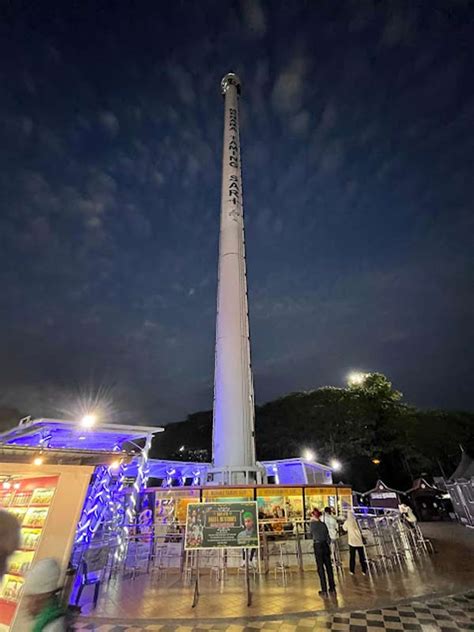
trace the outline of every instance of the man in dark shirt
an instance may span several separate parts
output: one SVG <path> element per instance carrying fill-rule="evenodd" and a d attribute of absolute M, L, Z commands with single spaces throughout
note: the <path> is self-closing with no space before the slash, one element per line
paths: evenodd
<path fill-rule="evenodd" d="M 326 525 L 320 521 L 321 513 L 316 508 L 311 515 L 310 529 L 313 540 L 313 544 L 317 567 L 321 585 L 321 590 L 318 594 L 324 597 L 328 595 L 328 584 L 329 586 L 329 592 L 334 593 L 336 592 L 334 577 L 331 559 L 330 546 L 330 539 L 329 532 Z"/>

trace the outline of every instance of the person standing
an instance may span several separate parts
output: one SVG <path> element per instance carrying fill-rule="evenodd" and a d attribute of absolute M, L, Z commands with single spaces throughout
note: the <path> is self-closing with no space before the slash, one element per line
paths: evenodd
<path fill-rule="evenodd" d="M 351 575 L 354 575 L 355 571 L 355 565 L 356 553 L 358 553 L 363 576 L 367 574 L 367 563 L 366 559 L 363 539 L 361 531 L 354 514 L 351 510 L 347 516 L 347 518 L 343 525 L 343 529 L 348 533 L 348 541 L 350 553 L 350 559 L 349 566 Z"/>
<path fill-rule="evenodd" d="M 321 519 L 324 523 L 327 526 L 330 538 L 330 545 L 333 562 L 337 565 L 339 562 L 339 557 L 338 552 L 337 541 L 339 537 L 339 528 L 337 520 L 333 514 L 331 507 L 327 506 L 324 510 L 324 512 Z"/>
<path fill-rule="evenodd" d="M 417 524 L 417 519 L 412 509 L 407 505 L 402 503 L 398 507 L 402 518 L 405 524 L 407 524 L 411 529 L 415 529 Z"/>
<path fill-rule="evenodd" d="M 20 526 L 18 521 L 14 515 L 0 508 L 0 581 L 7 570 L 8 559 L 20 545 Z"/>
<path fill-rule="evenodd" d="M 314 552 L 321 585 L 320 596 L 324 597 L 328 595 L 328 586 L 330 593 L 336 593 L 333 570 L 331 561 L 330 542 L 330 536 L 327 526 L 320 520 L 321 514 L 319 510 L 315 509 L 312 514 L 310 524 L 310 529 L 313 541 Z"/>

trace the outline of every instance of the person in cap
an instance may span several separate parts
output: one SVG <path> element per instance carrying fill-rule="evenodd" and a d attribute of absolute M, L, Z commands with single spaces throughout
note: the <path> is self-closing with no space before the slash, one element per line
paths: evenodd
<path fill-rule="evenodd" d="M 14 515 L 0 508 L 0 581 L 7 570 L 8 559 L 15 551 L 19 547 L 20 541 L 20 526 L 18 521 Z"/>
<path fill-rule="evenodd" d="M 320 579 L 321 589 L 318 594 L 325 598 L 328 594 L 328 588 L 330 593 L 335 593 L 336 591 L 331 558 L 330 543 L 330 536 L 327 526 L 320 519 L 322 514 L 318 509 L 314 509 L 311 515 L 310 527 L 317 567 L 318 574 Z"/>
<path fill-rule="evenodd" d="M 27 611 L 33 619 L 33 626 L 30 632 L 66 632 L 67 628 L 65 612 L 59 601 L 58 597 L 60 574 L 60 567 L 57 561 L 51 557 L 38 561 L 27 574 L 24 587 L 24 592 Z"/>
<path fill-rule="evenodd" d="M 237 535 L 237 545 L 250 547 L 248 546 L 254 545 L 258 542 L 254 518 L 253 514 L 248 511 L 244 511 L 243 516 L 244 530 L 240 531 Z"/>

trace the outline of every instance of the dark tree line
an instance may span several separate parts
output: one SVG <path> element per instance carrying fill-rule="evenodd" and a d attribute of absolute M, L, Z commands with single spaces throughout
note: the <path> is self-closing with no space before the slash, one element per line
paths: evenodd
<path fill-rule="evenodd" d="M 403 402 L 401 393 L 395 390 L 385 376 L 375 373 L 366 376 L 360 384 L 345 388 L 323 387 L 310 391 L 293 393 L 256 408 L 256 435 L 257 457 L 260 461 L 300 456 L 305 449 L 312 449 L 321 463 L 329 463 L 332 458 L 340 460 L 343 467 L 336 477 L 362 492 L 371 488 L 379 477 L 392 486 L 403 490 L 409 487 L 413 479 L 422 475 L 428 477 L 452 474 L 459 461 L 461 444 L 468 453 L 474 454 L 474 413 L 458 411 L 420 410 Z M 185 421 L 168 425 L 165 432 L 158 434 L 152 449 L 151 457 L 198 461 L 209 461 L 211 457 L 212 431 L 212 410 L 190 414 Z M 14 427 L 23 415 L 14 408 L 0 407 L 0 431 Z"/>
<path fill-rule="evenodd" d="M 340 460 L 343 466 L 337 477 L 360 491 L 368 490 L 380 476 L 389 485 L 406 490 L 415 477 L 450 475 L 457 465 L 460 455 L 460 444 L 469 452 L 474 452 L 474 414 L 469 412 L 419 410 L 403 402 L 401 393 L 395 390 L 385 376 L 374 372 L 366 376 L 362 383 L 345 388 L 325 387 L 306 392 L 293 393 L 256 408 L 256 430 L 257 456 L 259 460 L 266 460 L 299 456 L 306 447 L 315 452 L 319 461 L 327 464 L 333 458 Z M 168 425 L 165 432 L 159 435 L 153 448 L 153 456 L 194 460 L 193 456 L 200 455 L 202 460 L 211 458 L 212 426 L 212 411 L 190 414 L 185 421 Z"/>

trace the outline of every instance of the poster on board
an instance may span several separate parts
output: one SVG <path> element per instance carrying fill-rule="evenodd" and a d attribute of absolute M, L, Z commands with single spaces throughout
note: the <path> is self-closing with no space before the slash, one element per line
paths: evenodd
<path fill-rule="evenodd" d="M 192 503 L 187 506 L 187 513 L 185 543 L 185 550 L 191 550 L 221 548 L 255 548 L 259 547 L 258 527 L 257 502 L 250 502 L 214 503 Z"/>

